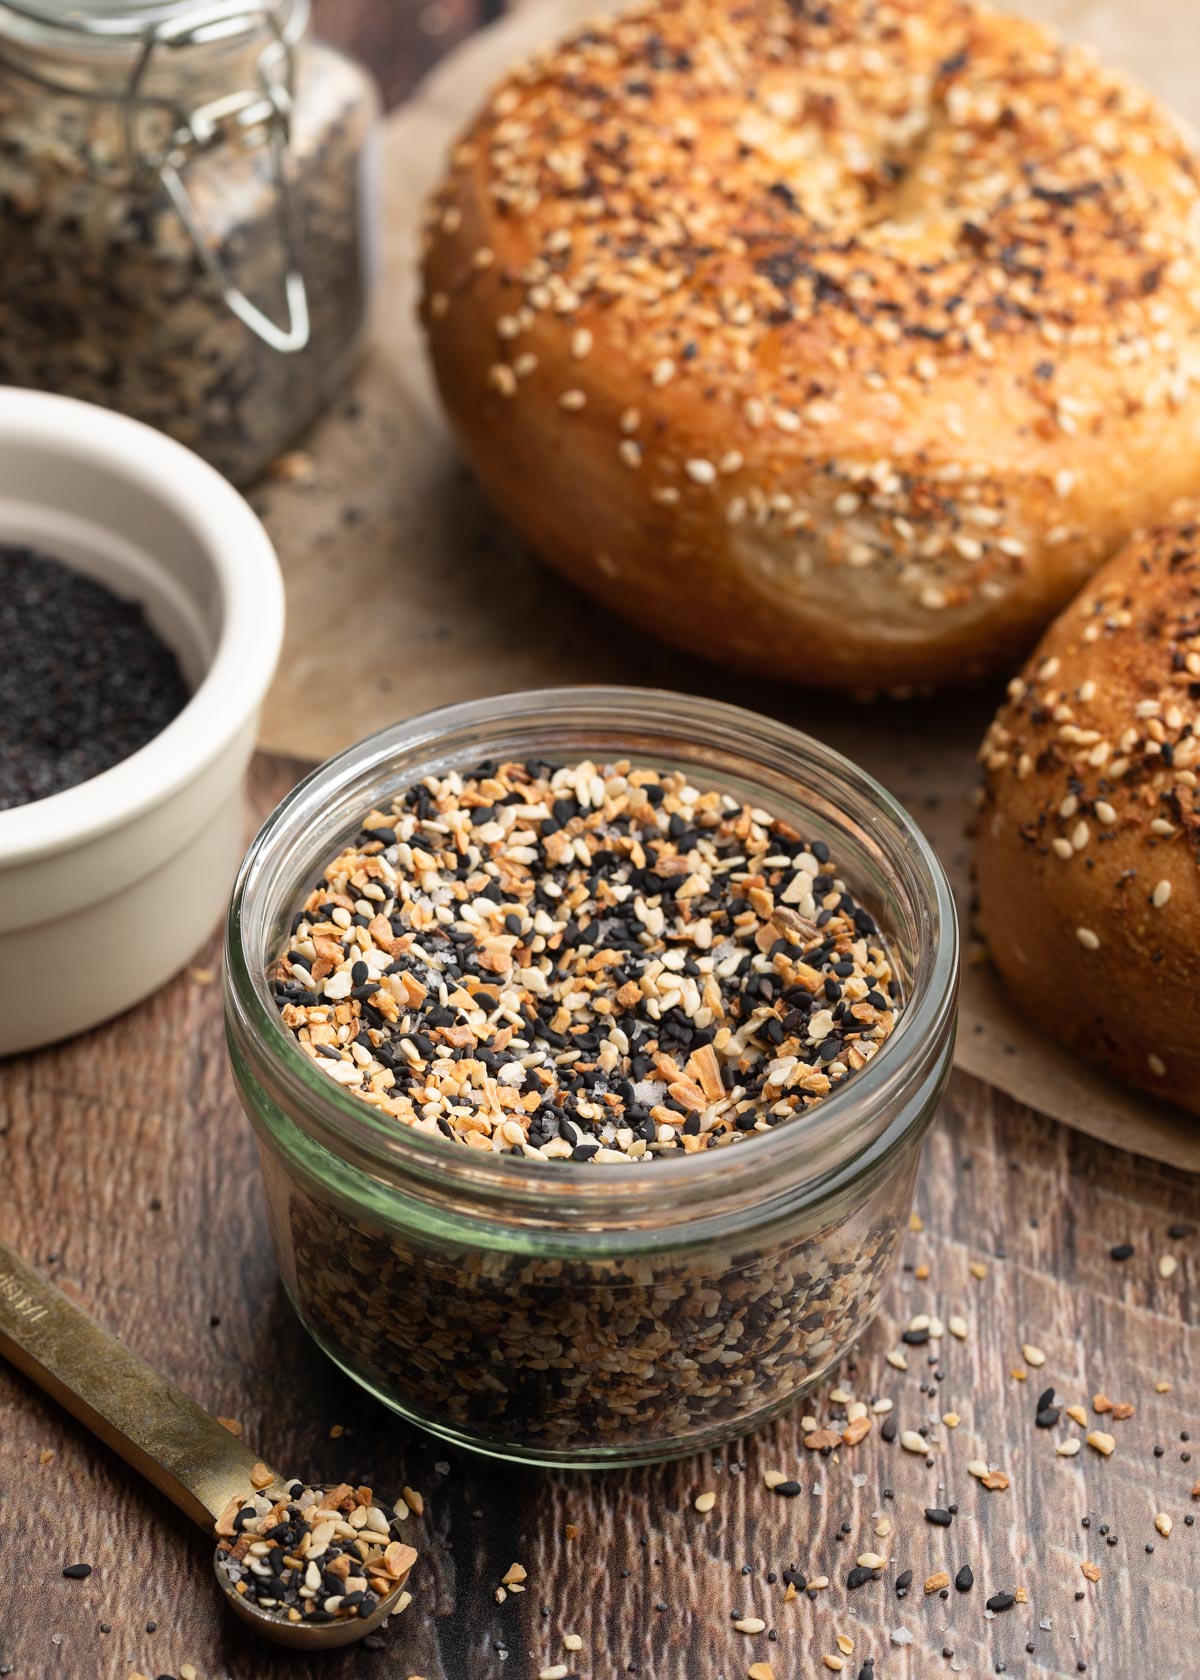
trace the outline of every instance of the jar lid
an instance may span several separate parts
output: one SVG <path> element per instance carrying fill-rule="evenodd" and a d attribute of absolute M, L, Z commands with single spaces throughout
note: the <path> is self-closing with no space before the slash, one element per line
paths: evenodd
<path fill-rule="evenodd" d="M 0 0 L 0 10 L 14 13 L 44 27 L 83 37 L 142 38 L 147 31 L 167 24 L 184 26 L 208 33 L 205 22 L 211 20 L 212 39 L 240 29 L 261 27 L 264 13 L 272 13 L 282 24 L 294 9 L 293 0 L 266 0 L 256 5 L 207 0 L 77 0 L 65 6 L 53 0 Z"/>

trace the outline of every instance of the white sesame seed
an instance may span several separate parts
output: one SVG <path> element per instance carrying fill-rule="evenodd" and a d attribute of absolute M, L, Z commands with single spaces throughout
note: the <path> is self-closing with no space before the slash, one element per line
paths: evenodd
<path fill-rule="evenodd" d="M 673 379 L 676 369 L 674 361 L 669 358 L 663 358 L 657 363 L 652 371 L 651 380 L 654 386 L 660 388 L 666 385 Z"/>
<path fill-rule="evenodd" d="M 1046 1362 L 1046 1356 L 1041 1348 L 1033 1344 L 1025 1343 L 1022 1347 L 1022 1352 L 1027 1364 L 1034 1368 L 1041 1368 Z"/>
<path fill-rule="evenodd" d="M 1059 836 L 1052 841 L 1052 849 L 1057 856 L 1065 860 L 1071 859 L 1074 855 L 1074 849 L 1070 841 Z"/>
<path fill-rule="evenodd" d="M 593 346 L 593 335 L 587 328 L 578 328 L 571 337 L 571 355 L 576 359 L 584 359 L 590 352 Z"/>
<path fill-rule="evenodd" d="M 1091 930 L 1085 927 L 1076 927 L 1076 938 L 1084 948 L 1093 951 L 1100 947 L 1100 941 L 1097 935 Z"/>
<path fill-rule="evenodd" d="M 688 476 L 696 483 L 700 485 L 708 485 L 714 482 L 717 476 L 715 467 L 710 461 L 700 458 L 687 460 L 685 467 Z"/>
<path fill-rule="evenodd" d="M 1157 1077 L 1161 1077 L 1165 1076 L 1167 1070 L 1166 1065 L 1162 1058 L 1152 1052 L 1148 1056 L 1148 1064 L 1150 1072 Z"/>
<path fill-rule="evenodd" d="M 1077 1436 L 1058 1442 L 1056 1452 L 1059 1456 L 1068 1457 L 1076 1456 L 1081 1451 L 1081 1444 Z"/>
<path fill-rule="evenodd" d="M 698 1494 L 694 1502 L 694 1508 L 701 1513 L 707 1513 L 714 1508 L 716 1501 L 716 1493 L 712 1491 L 706 1491 Z"/>
<path fill-rule="evenodd" d="M 1070 837 L 1072 846 L 1075 851 L 1082 851 L 1087 845 L 1090 831 L 1086 821 L 1080 820 L 1073 829 Z"/>
<path fill-rule="evenodd" d="M 913 1454 L 926 1454 L 929 1450 L 928 1443 L 922 1435 L 912 1429 L 901 1432 L 900 1443 L 903 1449 Z"/>
<path fill-rule="evenodd" d="M 1159 1258 L 1158 1265 L 1158 1271 L 1161 1278 L 1167 1280 L 1173 1277 L 1178 1269 L 1178 1261 L 1174 1255 L 1167 1254 Z"/>
<path fill-rule="evenodd" d="M 1099 821 L 1107 825 L 1112 825 L 1117 819 L 1116 811 L 1112 805 L 1104 801 L 1099 800 L 1094 803 L 1094 812 Z"/>
<path fill-rule="evenodd" d="M 586 404 L 586 393 L 578 388 L 573 388 L 562 393 L 559 398 L 559 404 L 565 411 L 580 411 Z"/>
<path fill-rule="evenodd" d="M 1164 878 L 1155 885 L 1152 895 L 1152 903 L 1155 908 L 1163 908 L 1170 898 L 1172 890 L 1172 884 L 1169 880 Z"/>

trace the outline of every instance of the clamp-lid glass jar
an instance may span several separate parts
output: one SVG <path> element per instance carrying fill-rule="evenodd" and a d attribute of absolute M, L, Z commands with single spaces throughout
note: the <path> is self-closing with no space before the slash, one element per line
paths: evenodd
<path fill-rule="evenodd" d="M 228 918 L 225 973 L 228 1039 L 239 1094 L 258 1134 L 272 1236 L 287 1289 L 310 1333 L 345 1370 L 403 1415 L 459 1443 L 509 1458 L 574 1465 L 633 1463 L 699 1450 L 755 1427 L 796 1402 L 844 1353 L 875 1313 L 907 1227 L 919 1150 L 949 1070 L 955 1014 L 958 933 L 946 877 L 914 824 L 886 792 L 836 753 L 776 722 L 714 702 L 650 691 L 594 688 L 539 691 L 458 705 L 387 729 L 330 761 L 287 797 L 260 832 L 241 870 Z M 369 812 L 428 777 L 516 759 L 568 765 L 584 759 L 684 772 L 688 782 L 773 813 L 811 843 L 825 842 L 848 886 L 881 928 L 904 1003 L 893 1032 L 869 1062 L 825 1099 L 776 1127 L 721 1149 L 614 1166 L 466 1149 L 395 1120 L 351 1095 L 309 1059 L 283 1024 L 269 979 L 308 892 Z"/>
<path fill-rule="evenodd" d="M 365 320 L 374 240 L 371 147 L 379 101 L 366 71 L 310 37 L 309 0 L 93 0 L 66 8 L 51 0 L 0 0 L 0 242 L 5 270 L 0 299 L 0 382 L 60 392 L 122 410 L 177 437 L 238 482 L 251 477 L 319 413 L 352 365 Z"/>

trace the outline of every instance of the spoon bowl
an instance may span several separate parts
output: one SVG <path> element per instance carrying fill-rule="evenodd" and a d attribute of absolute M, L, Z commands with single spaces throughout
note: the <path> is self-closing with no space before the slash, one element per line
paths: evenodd
<path fill-rule="evenodd" d="M 394 1610 L 407 1582 L 407 1573 L 367 1617 L 359 1615 L 323 1623 L 291 1621 L 275 1612 L 262 1608 L 238 1594 L 221 1564 L 221 1554 L 214 1551 L 214 1565 L 217 1581 L 234 1614 L 263 1637 L 279 1645 L 298 1650 L 325 1650 L 347 1646 L 377 1630 Z"/>
<path fill-rule="evenodd" d="M 410 1570 L 406 1570 L 389 1593 L 381 1598 L 367 1617 L 360 1614 L 324 1622 L 293 1620 L 277 1611 L 261 1607 L 238 1592 L 223 1564 L 221 1550 L 216 1548 L 213 1563 L 217 1582 L 234 1614 L 261 1636 L 279 1645 L 295 1650 L 326 1650 L 347 1646 L 377 1630 L 395 1609 L 407 1583 Z M 282 1484 L 276 1483 L 264 1491 L 272 1497 L 282 1491 Z M 335 1484 L 313 1484 L 317 1491 L 327 1491 Z"/>

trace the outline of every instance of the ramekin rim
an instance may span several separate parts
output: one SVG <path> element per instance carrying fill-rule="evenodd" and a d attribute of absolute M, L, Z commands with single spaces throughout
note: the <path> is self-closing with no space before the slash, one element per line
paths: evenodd
<path fill-rule="evenodd" d="M 164 801 L 201 774 L 260 707 L 278 662 L 284 627 L 284 590 L 278 559 L 266 530 L 247 502 L 219 472 L 180 443 L 127 416 L 65 396 L 9 387 L 0 389 L 0 444 L 8 431 L 65 458 L 87 458 L 119 479 L 136 480 L 193 530 L 209 555 L 221 595 L 221 632 L 205 674 L 175 719 L 141 748 L 101 774 L 44 799 L 0 811 L 0 869 L 71 849 L 133 820 Z"/>

